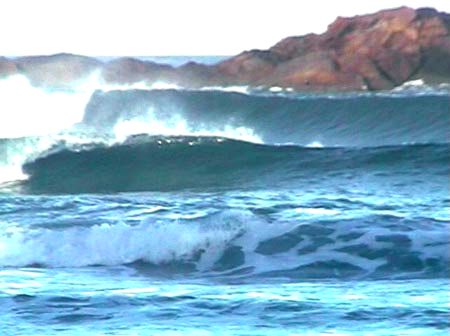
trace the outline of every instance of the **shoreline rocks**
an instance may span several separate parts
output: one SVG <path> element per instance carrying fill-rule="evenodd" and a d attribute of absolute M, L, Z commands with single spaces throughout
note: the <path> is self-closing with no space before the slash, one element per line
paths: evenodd
<path fill-rule="evenodd" d="M 450 15 L 430 8 L 424 8 L 416 10 L 406 7 L 385 10 L 372 14 L 347 18 L 338 17 L 328 28 L 326 32 L 320 35 L 312 34 L 284 39 L 266 51 L 255 50 L 244 52 L 217 65 L 224 74 L 234 77 L 239 72 L 238 80 L 253 85 L 277 86 L 284 87 L 289 86 L 301 91 L 332 90 L 376 90 L 391 89 L 413 79 L 422 78 L 428 83 L 450 82 Z M 255 77 L 255 73 L 263 73 L 264 77 Z"/>
<path fill-rule="evenodd" d="M 31 56 L 12 59 L 0 57 L 0 79 L 15 74 L 22 74 L 28 77 L 34 86 L 67 87 L 97 70 L 104 82 L 114 84 L 129 84 L 139 82 L 153 83 L 164 82 L 190 88 L 209 86 L 244 85 L 254 87 L 271 87 L 290 88 L 300 91 L 338 91 L 383 90 L 391 89 L 411 80 L 423 79 L 426 84 L 450 83 L 450 14 L 439 12 L 431 8 L 414 9 L 406 7 L 401 7 L 370 14 L 347 18 L 338 17 L 323 34 L 310 34 L 285 38 L 267 50 L 250 50 L 213 65 L 207 65 L 191 62 L 178 67 L 130 58 L 118 58 L 106 63 L 90 57 L 68 54 L 60 54 L 48 56 Z"/>

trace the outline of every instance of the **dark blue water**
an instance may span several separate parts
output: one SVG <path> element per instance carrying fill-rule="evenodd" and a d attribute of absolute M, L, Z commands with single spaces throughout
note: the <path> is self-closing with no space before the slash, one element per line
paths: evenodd
<path fill-rule="evenodd" d="M 449 326 L 449 244 L 450 103 L 447 88 L 418 88 L 373 94 L 306 95 L 277 91 L 246 91 L 242 88 L 206 88 L 195 91 L 146 87 L 111 87 L 90 79 L 71 90 L 58 91 L 30 86 L 26 78 L 12 77 L 1 81 L 0 155 L 0 333 L 6 335 L 189 335 L 447 335 Z"/>

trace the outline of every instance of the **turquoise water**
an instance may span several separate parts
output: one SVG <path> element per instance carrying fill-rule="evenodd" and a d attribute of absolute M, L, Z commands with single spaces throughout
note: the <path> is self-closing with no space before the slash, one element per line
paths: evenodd
<path fill-rule="evenodd" d="M 448 335 L 448 280 L 346 281 L 327 281 L 293 282 L 282 279 L 229 283 L 225 283 L 219 279 L 171 279 L 157 280 L 125 268 L 112 267 L 107 269 L 84 268 L 79 269 L 47 270 L 28 268 L 1 271 L 1 303 L 2 325 L 0 329 L 4 334 L 21 334 L 54 335 L 63 333 L 90 335 L 106 334 L 111 335 L 183 335 L 187 334 L 202 335 L 401 335 Z"/>
<path fill-rule="evenodd" d="M 118 88 L 91 81 L 63 91 L 31 86 L 25 78 L 12 77 L 0 81 L 0 110 L 0 217 L 0 335 L 448 335 L 449 326 L 449 251 L 450 101 L 447 87 L 417 87 L 378 93 L 310 94 L 241 88 L 203 88 L 195 90 L 127 86 Z"/>

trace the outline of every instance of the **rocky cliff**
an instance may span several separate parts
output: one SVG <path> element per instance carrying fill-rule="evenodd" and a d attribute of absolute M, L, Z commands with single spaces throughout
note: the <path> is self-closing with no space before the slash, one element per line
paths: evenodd
<path fill-rule="evenodd" d="M 416 10 L 405 7 L 396 9 L 386 10 L 373 14 L 348 18 L 337 18 L 323 35 L 312 34 L 298 37 L 289 37 L 281 41 L 267 51 L 254 50 L 245 52 L 218 65 L 220 72 L 240 82 L 255 85 L 290 87 L 300 90 L 319 90 L 324 89 L 353 90 L 366 89 L 373 90 L 388 89 L 415 78 L 422 78 L 429 83 L 450 82 L 450 15 L 426 8 Z"/>

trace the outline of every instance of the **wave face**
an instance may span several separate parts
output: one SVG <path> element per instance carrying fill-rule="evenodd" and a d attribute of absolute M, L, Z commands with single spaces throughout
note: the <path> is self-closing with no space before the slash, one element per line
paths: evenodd
<path fill-rule="evenodd" d="M 343 146 L 356 146 L 365 147 L 403 144 L 408 143 L 447 143 L 450 138 L 449 126 L 450 122 L 450 103 L 447 95 L 410 96 L 401 98 L 395 95 L 385 96 L 367 96 L 361 95 L 337 96 L 311 96 L 289 97 L 245 95 L 236 93 L 212 91 L 142 90 L 126 90 L 128 91 L 95 92 L 86 108 L 82 124 L 94 127 L 97 131 L 108 132 L 112 129 L 120 130 L 126 128 L 126 124 L 133 125 L 142 133 L 173 135 L 186 135 L 186 131 L 202 135 L 219 135 L 242 140 L 252 140 L 251 137 L 238 137 L 229 132 L 217 133 L 218 129 L 224 131 L 224 125 L 231 129 L 245 129 L 266 144 L 280 144 L 291 143 L 304 146 L 313 143 L 321 143 L 324 147 Z M 208 130 L 216 130 L 212 134 Z"/>
<path fill-rule="evenodd" d="M 125 191 L 161 191 L 187 189 L 210 190 L 217 188 L 272 188 L 290 185 L 300 188 L 313 180 L 314 176 L 320 176 L 324 180 L 315 184 L 324 188 L 349 175 L 358 175 L 365 172 L 374 179 L 379 175 L 395 177 L 402 174 L 406 176 L 433 174 L 443 177 L 450 173 L 450 169 L 447 164 L 450 160 L 450 146 L 445 144 L 441 145 L 422 145 L 396 146 L 358 149 L 354 148 L 333 148 L 319 149 L 294 146 L 275 146 L 261 145 L 215 137 L 159 137 L 135 136 L 119 145 L 110 146 L 102 145 L 90 145 L 75 148 L 59 147 L 24 166 L 24 172 L 30 176 L 25 186 L 27 191 L 42 193 L 101 193 Z M 333 165 L 333 171 L 328 168 Z"/>

